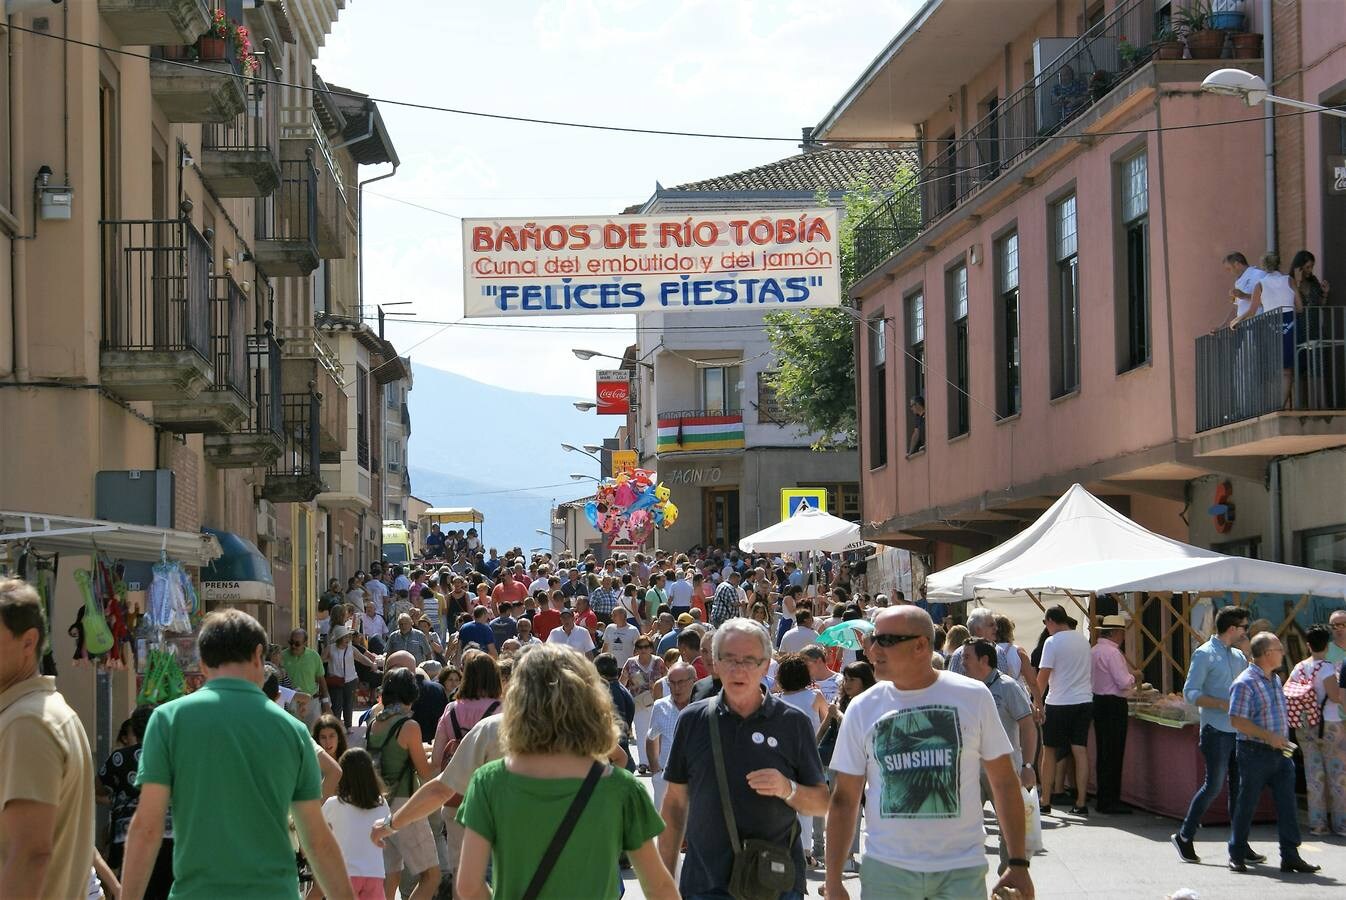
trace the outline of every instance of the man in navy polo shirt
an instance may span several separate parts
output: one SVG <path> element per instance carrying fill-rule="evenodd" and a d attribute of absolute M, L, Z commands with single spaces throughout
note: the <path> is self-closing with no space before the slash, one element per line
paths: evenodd
<path fill-rule="evenodd" d="M 719 729 L 732 809 L 740 840 L 760 839 L 789 849 L 795 865 L 795 889 L 781 894 L 781 900 L 801 900 L 805 887 L 806 869 L 796 816 L 823 816 L 828 806 L 828 792 L 811 722 L 804 714 L 763 691 L 761 684 L 771 659 L 771 640 L 760 624 L 745 618 L 730 618 L 715 632 L 712 648 L 715 672 L 723 683 L 721 695 L 690 704 L 679 717 L 665 771 L 666 792 L 661 812 L 666 827 L 657 844 L 668 871 L 675 872 L 680 848 L 685 834 L 688 848 L 680 880 L 680 893 L 691 900 L 719 900 L 726 897 L 733 864 L 733 853 L 726 828 L 711 746 L 711 726 Z"/>
<path fill-rule="evenodd" d="M 493 657 L 499 655 L 493 628 L 487 623 L 488 609 L 483 606 L 476 606 L 473 611 L 473 621 L 462 626 L 459 632 L 459 646 L 465 648 L 470 643 L 474 643 Z"/>

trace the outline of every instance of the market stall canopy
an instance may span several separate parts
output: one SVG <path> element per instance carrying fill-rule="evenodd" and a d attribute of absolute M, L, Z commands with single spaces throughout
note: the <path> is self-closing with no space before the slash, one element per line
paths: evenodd
<path fill-rule="evenodd" d="M 139 561 L 157 560 L 162 554 L 190 566 L 203 566 L 222 554 L 220 544 L 213 535 L 116 522 L 32 512 L 0 511 L 0 543 L 25 542 L 40 550 L 77 554 L 103 552 L 116 559 Z"/>
<path fill-rule="evenodd" d="M 786 520 L 743 538 L 739 542 L 739 548 L 746 552 L 795 552 L 806 551 L 841 552 L 859 546 L 860 526 L 812 507 L 801 507 L 797 513 Z"/>
<path fill-rule="evenodd" d="M 447 507 L 445 508 L 431 508 L 422 513 L 420 518 L 426 519 L 433 523 L 465 523 L 482 524 L 484 518 L 482 512 L 470 507 Z"/>
<path fill-rule="evenodd" d="M 235 533 L 203 528 L 203 532 L 216 538 L 223 551 L 221 556 L 201 570 L 201 599 L 209 604 L 260 603 L 275 603 L 275 591 L 272 573 L 267 559 L 252 542 Z"/>
<path fill-rule="evenodd" d="M 1023 533 L 987 552 L 926 578 L 926 596 L 930 602 L 952 602 L 981 598 L 1005 597 L 1021 591 L 1098 593 L 1136 591 L 1240 591 L 1346 597 L 1346 575 L 1224 555 L 1155 534 L 1110 507 L 1076 483 Z"/>

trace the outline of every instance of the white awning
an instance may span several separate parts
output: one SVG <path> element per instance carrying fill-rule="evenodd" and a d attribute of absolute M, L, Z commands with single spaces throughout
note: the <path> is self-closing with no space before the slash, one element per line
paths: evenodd
<path fill-rule="evenodd" d="M 207 564 L 221 555 L 220 545 L 213 535 L 115 522 L 31 512 L 0 511 L 0 543 L 27 542 L 39 550 L 78 554 L 102 551 L 117 559 L 151 561 L 162 553 L 187 565 L 198 566 Z"/>

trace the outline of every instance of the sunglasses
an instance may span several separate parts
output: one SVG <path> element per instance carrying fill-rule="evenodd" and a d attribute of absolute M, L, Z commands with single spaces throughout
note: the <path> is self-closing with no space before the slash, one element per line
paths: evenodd
<path fill-rule="evenodd" d="M 886 648 L 890 648 L 905 642 L 917 639 L 926 636 L 921 634 L 890 634 L 886 633 L 882 634 L 871 633 L 868 637 L 869 642 Z"/>

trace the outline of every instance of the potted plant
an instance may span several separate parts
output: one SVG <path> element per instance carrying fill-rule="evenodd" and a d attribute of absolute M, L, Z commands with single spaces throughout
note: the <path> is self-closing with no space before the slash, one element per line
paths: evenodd
<path fill-rule="evenodd" d="M 1246 24 L 1245 0 L 1212 0 L 1210 14 L 1210 28 L 1232 32 L 1241 32 L 1245 30 Z"/>
<path fill-rule="evenodd" d="M 1237 32 L 1230 35 L 1233 50 L 1232 57 L 1238 59 L 1260 59 L 1263 54 L 1262 49 L 1263 37 L 1262 33 Z"/>
<path fill-rule="evenodd" d="M 1210 24 L 1211 18 L 1210 6 L 1203 0 L 1196 0 L 1191 5 L 1175 11 L 1173 15 L 1176 30 L 1182 34 L 1192 59 L 1212 59 L 1219 58 L 1223 51 L 1226 36 L 1224 31 L 1212 28 Z"/>
<path fill-rule="evenodd" d="M 1155 34 L 1153 44 L 1155 58 L 1163 60 L 1174 60 L 1182 58 L 1184 46 L 1179 35 L 1171 27 L 1165 27 Z"/>
<path fill-rule="evenodd" d="M 227 50 L 232 49 L 241 70 L 248 75 L 254 74 L 261 65 L 252 50 L 249 29 L 227 18 L 222 8 L 217 8 L 214 13 L 210 29 L 198 39 L 197 46 L 200 59 L 204 61 L 223 61 L 228 59 Z"/>
<path fill-rule="evenodd" d="M 1125 36 L 1120 36 L 1118 44 L 1118 52 L 1122 65 L 1125 70 L 1129 70 L 1135 67 L 1141 59 L 1141 50 L 1135 45 L 1130 42 Z"/>

